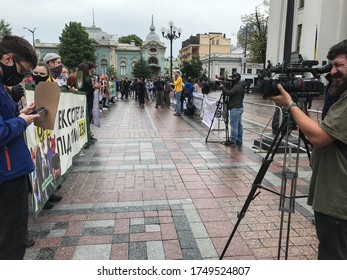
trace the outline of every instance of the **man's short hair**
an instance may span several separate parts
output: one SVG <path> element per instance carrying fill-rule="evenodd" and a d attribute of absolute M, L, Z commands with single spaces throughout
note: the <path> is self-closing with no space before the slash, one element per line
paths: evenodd
<path fill-rule="evenodd" d="M 37 55 L 34 49 L 28 41 L 21 37 L 17 36 L 8 35 L 0 39 L 0 58 L 5 54 L 11 53 L 17 57 L 19 61 L 24 61 L 29 63 L 34 69 L 37 65 L 38 60 Z"/>
<path fill-rule="evenodd" d="M 339 55 L 346 55 L 347 57 L 347 39 L 346 39 L 331 47 L 327 55 L 327 57 L 329 60 L 333 60 Z"/>

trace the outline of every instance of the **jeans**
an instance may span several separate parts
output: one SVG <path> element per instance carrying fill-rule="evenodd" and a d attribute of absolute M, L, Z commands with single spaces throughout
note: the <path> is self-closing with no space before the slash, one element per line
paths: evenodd
<path fill-rule="evenodd" d="M 235 144 L 236 142 L 240 142 L 240 144 L 243 140 L 243 132 L 242 119 L 242 115 L 244 110 L 243 107 L 241 108 L 234 108 L 229 110 L 230 125 L 231 127 L 230 139 L 231 143 Z"/>
<path fill-rule="evenodd" d="M 181 105 L 182 107 L 181 100 L 181 96 L 182 92 L 176 92 L 175 98 L 176 100 L 176 110 L 174 110 L 178 113 L 181 113 Z"/>
<path fill-rule="evenodd" d="M 320 213 L 315 211 L 315 219 L 317 236 L 319 241 L 318 252 L 318 260 L 347 260 L 347 220 L 344 220 L 327 215 Z"/>

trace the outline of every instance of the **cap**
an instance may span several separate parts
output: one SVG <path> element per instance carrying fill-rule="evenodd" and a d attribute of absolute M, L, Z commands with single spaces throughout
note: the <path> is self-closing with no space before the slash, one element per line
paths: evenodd
<path fill-rule="evenodd" d="M 88 62 L 87 64 L 89 69 L 96 68 L 97 67 L 95 63 L 91 62 Z"/>
<path fill-rule="evenodd" d="M 43 61 L 47 63 L 58 58 L 61 58 L 58 54 L 54 53 L 48 53 L 43 57 Z"/>
<path fill-rule="evenodd" d="M 233 76 L 234 79 L 238 81 L 241 79 L 241 75 L 238 73 L 234 73 Z"/>

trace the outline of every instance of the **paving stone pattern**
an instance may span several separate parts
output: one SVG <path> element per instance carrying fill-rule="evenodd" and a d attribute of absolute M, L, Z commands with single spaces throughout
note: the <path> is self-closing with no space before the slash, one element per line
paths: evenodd
<path fill-rule="evenodd" d="M 212 131 L 209 137 L 220 141 L 206 139 L 209 128 L 204 125 L 199 117 L 173 116 L 173 107 L 154 109 L 155 103 L 147 103 L 144 109 L 140 108 L 135 100 L 118 100 L 109 110 L 101 112 L 101 127 L 91 129 L 99 140 L 75 157 L 73 165 L 62 186 L 57 192 L 63 199 L 50 210 L 43 210 L 36 220 L 30 219 L 29 228 L 36 240 L 35 246 L 26 250 L 25 260 L 71 260 L 107 260 L 111 259 L 134 260 L 200 260 L 219 259 L 238 218 L 238 214 L 244 205 L 260 167 L 264 155 L 254 150 L 253 143 L 257 136 L 245 130 L 243 146 L 232 147 L 221 144 L 224 132 Z M 281 214 L 279 210 L 279 195 L 261 189 L 260 194 L 251 202 L 223 259 L 277 259 Z M 291 214 L 288 259 L 317 259 L 317 241 L 312 220 L 312 211 L 306 204 L 305 198 L 296 199 L 295 213 Z M 282 156 L 277 156 L 264 177 L 263 185 L 278 192 L 281 186 Z M 310 174 L 308 161 L 303 154 L 299 166 L 299 177 L 297 183 L 297 195 L 306 195 Z M 284 235 L 286 232 L 288 214 L 284 213 Z M 283 257 L 285 237 L 280 250 Z M 248 111 L 244 118 L 253 118 Z"/>

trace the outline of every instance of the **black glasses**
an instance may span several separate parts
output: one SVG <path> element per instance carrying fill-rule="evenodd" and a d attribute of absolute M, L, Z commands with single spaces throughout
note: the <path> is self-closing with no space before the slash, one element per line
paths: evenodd
<path fill-rule="evenodd" d="M 31 75 L 30 70 L 29 70 L 24 67 L 16 56 L 12 55 L 14 62 L 20 66 L 21 70 L 21 74 L 23 74 L 25 76 L 29 76 Z"/>

